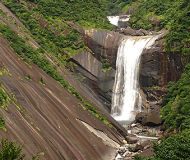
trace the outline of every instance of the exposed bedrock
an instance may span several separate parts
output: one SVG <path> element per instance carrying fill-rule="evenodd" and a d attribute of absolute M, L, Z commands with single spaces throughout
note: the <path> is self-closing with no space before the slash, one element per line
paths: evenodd
<path fill-rule="evenodd" d="M 109 112 L 111 101 L 111 97 L 115 76 L 116 61 L 118 48 L 122 40 L 127 37 L 116 32 L 96 30 L 91 30 L 85 31 L 82 29 L 79 31 L 84 34 L 86 46 L 87 45 L 89 50 L 78 53 L 69 59 L 78 65 L 74 67 L 74 75 L 88 87 L 100 101 L 102 105 L 107 107 Z M 141 56 L 140 64 L 139 77 L 140 87 L 141 89 L 140 94 L 143 99 L 143 107 L 145 111 L 150 112 L 159 110 L 163 102 L 162 99 L 165 92 L 165 88 L 169 81 L 177 81 L 180 77 L 183 70 L 184 66 L 181 61 L 181 53 L 170 53 L 164 52 L 164 46 L 165 38 L 168 33 L 169 32 L 164 30 L 157 33 L 157 40 L 153 43 L 151 47 L 145 48 Z M 105 72 L 102 71 L 102 63 L 105 59 L 111 64 L 113 69 L 109 70 Z"/>
<path fill-rule="evenodd" d="M 85 31 L 84 29 L 80 28 L 79 29 L 80 33 L 83 34 L 85 42 L 88 47 L 87 51 L 80 52 L 71 57 L 70 61 L 71 61 L 78 65 L 71 68 L 74 69 L 74 74 L 79 81 L 80 81 L 89 88 L 90 91 L 94 93 L 94 96 L 98 98 L 102 105 L 106 108 L 108 112 L 110 112 L 111 102 L 112 88 L 114 83 L 115 75 L 116 61 L 118 48 L 123 39 L 125 39 L 125 36 L 120 34 L 116 32 L 109 31 L 93 30 L 94 29 Z M 104 60 L 105 60 L 110 63 L 113 69 L 107 70 L 104 73 L 102 70 L 102 62 L 104 62 Z"/>
<path fill-rule="evenodd" d="M 103 62 L 104 59 L 108 59 L 107 60 L 112 66 L 115 70 L 116 65 L 116 61 L 118 48 L 123 39 L 125 39 L 125 36 L 120 34 L 116 32 L 109 31 L 103 30 L 105 31 L 99 30 L 92 30 L 94 29 L 85 31 L 85 42 L 89 49 L 90 48 L 92 50 L 93 54 L 94 57 L 101 62 Z"/>
<path fill-rule="evenodd" d="M 71 57 L 71 61 L 78 65 L 73 67 L 74 71 L 74 76 L 81 82 L 85 85 L 86 85 L 89 90 L 94 93 L 94 97 L 95 95 L 99 99 L 103 106 L 107 106 L 106 109 L 109 108 L 108 110 L 109 112 L 110 106 L 111 98 L 113 83 L 114 85 L 115 74 L 115 70 L 113 69 L 108 70 L 105 72 L 102 71 L 102 63 L 96 59 L 95 59 L 91 53 L 83 51 L 78 53 L 73 57 Z"/>
<path fill-rule="evenodd" d="M 183 71 L 184 66 L 181 61 L 182 58 L 181 53 L 175 52 L 177 53 L 172 53 L 164 52 L 164 46 L 165 38 L 167 34 L 167 32 L 163 32 L 155 42 L 150 48 L 144 50 L 141 56 L 140 66 L 139 77 L 140 86 L 143 91 L 142 95 L 143 97 L 143 105 L 144 109 L 149 109 L 146 111 L 150 112 L 154 110 L 155 111 L 160 109 L 160 105 L 163 103 L 162 100 L 163 96 L 165 93 L 165 89 L 169 81 L 172 81 L 177 82 L 180 77 Z"/>

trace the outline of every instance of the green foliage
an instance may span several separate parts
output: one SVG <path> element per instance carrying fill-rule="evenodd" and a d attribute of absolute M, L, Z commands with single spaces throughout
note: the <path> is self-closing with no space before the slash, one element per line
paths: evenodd
<path fill-rule="evenodd" d="M 138 0 L 109 0 L 108 3 L 109 16 L 110 15 L 118 15 L 121 11 L 124 12 L 128 9 L 126 8 L 129 8 L 130 5 L 128 4 L 132 4 L 130 3 L 134 2 Z"/>
<path fill-rule="evenodd" d="M 22 147 L 17 145 L 17 142 L 9 142 L 8 139 L 4 140 L 5 139 L 1 139 L 0 155 L 0 159 L 3 160 L 24 160 L 24 159 L 26 155 L 27 154 L 22 154 Z M 32 160 L 39 160 L 39 154 L 35 155 L 37 156 L 32 157 Z M 43 155 L 42 153 L 41 155 Z"/>
<path fill-rule="evenodd" d="M 39 83 L 44 84 L 45 84 L 44 80 L 41 78 L 39 82 Z"/>
<path fill-rule="evenodd" d="M 186 0 L 167 0 L 169 1 L 161 0 L 150 0 L 148 1 L 142 1 L 142 2 L 139 7 L 135 10 L 131 16 L 129 23 L 129 25 L 133 28 L 137 29 L 141 28 L 148 29 L 161 30 L 162 28 L 169 29 L 170 32 L 166 38 L 165 46 L 165 50 L 168 51 L 180 51 L 189 58 L 190 52 L 190 31 L 189 33 L 190 25 L 190 3 Z"/>
<path fill-rule="evenodd" d="M 102 69 L 107 69 L 111 67 L 111 64 L 107 62 L 103 63 L 102 64 Z"/>
<path fill-rule="evenodd" d="M 5 125 L 5 121 L 2 116 L 1 114 L 0 117 L 0 128 L 4 130 L 5 132 L 6 130 Z"/>
<path fill-rule="evenodd" d="M 190 156 L 190 134 L 188 133 L 184 133 L 182 134 L 175 134 L 170 137 L 166 139 L 163 139 L 161 143 L 159 144 L 155 142 L 153 144 L 154 151 L 156 154 L 152 156 L 153 157 L 146 159 L 149 160 L 188 160 Z M 138 155 L 136 155 L 135 158 L 135 160 L 147 160 L 145 159 L 147 158 L 143 158 Z"/>
<path fill-rule="evenodd" d="M 7 110 L 7 106 L 5 102 L 8 101 L 8 96 L 4 90 L 2 89 L 1 84 L 0 82 L 0 104 L 3 109 Z"/>
<path fill-rule="evenodd" d="M 45 12 L 40 12 L 41 10 L 37 8 L 33 8 L 32 10 L 28 11 L 23 4 L 18 4 L 16 0 L 12 0 L 10 1 L 3 1 L 4 4 L 16 15 L 17 15 L 22 22 L 31 33 L 32 34 L 32 38 L 38 43 L 39 43 L 41 47 L 37 49 L 37 52 L 43 54 L 45 53 L 44 49 L 45 50 L 49 53 L 53 54 L 62 64 L 66 66 L 66 63 L 68 59 L 68 55 L 64 53 L 64 51 L 68 51 L 71 55 L 73 55 L 78 52 L 83 51 L 85 48 L 84 42 L 82 41 L 74 46 L 74 42 L 75 42 L 80 39 L 79 36 L 78 30 L 74 28 L 70 28 L 65 22 L 64 20 L 59 20 L 62 18 L 56 16 L 52 18 L 52 16 L 48 14 L 47 16 Z M 17 49 L 15 46 L 15 52 L 22 58 L 23 58 L 22 51 L 22 47 L 17 44 L 11 44 L 13 45 L 17 45 Z M 65 30 L 69 30 L 67 34 L 63 34 Z M 46 8 L 46 6 L 42 6 L 38 5 L 40 9 L 42 7 Z M 60 31 L 60 34 L 54 34 L 58 31 Z M 55 29 L 51 29 L 52 26 Z M 52 11 L 53 9 L 49 10 Z"/>
<path fill-rule="evenodd" d="M 20 146 L 16 147 L 16 143 L 14 142 L 8 142 L 8 139 L 4 140 L 2 138 L 1 142 L 0 157 L 0 159 L 5 160 L 23 160 L 26 155 L 27 154 L 23 154 L 21 153 L 22 151 L 22 147 Z"/>
<path fill-rule="evenodd" d="M 79 0 L 53 0 L 55 1 L 47 0 L 29 0 L 27 1 L 32 2 L 39 6 L 34 9 L 34 10 L 45 16 L 43 17 L 51 17 L 54 19 L 58 18 L 60 19 L 62 18 L 67 21 L 72 21 L 86 27 L 87 26 L 89 26 L 93 28 L 106 29 L 111 30 L 112 28 L 109 22 L 106 18 L 108 8 L 107 7 L 107 3 L 106 1 L 98 0 L 87 0 L 83 1 Z M 19 9 L 22 14 L 23 10 L 21 8 Z M 30 25 L 33 26 L 33 24 L 31 21 Z"/>
<path fill-rule="evenodd" d="M 169 86 L 166 91 L 166 95 L 164 98 L 166 104 L 162 109 L 161 111 L 162 117 L 165 121 L 168 126 L 170 127 L 170 131 L 172 131 L 175 129 L 179 130 L 177 129 L 180 127 L 183 129 L 181 130 L 190 129 L 190 105 L 190 64 L 187 64 L 183 74 L 182 75 L 180 79 L 177 83 L 171 82 L 170 81 Z"/>
<path fill-rule="evenodd" d="M 31 77 L 28 73 L 26 77 L 27 79 L 31 79 Z"/>
<path fill-rule="evenodd" d="M 108 60 L 104 60 L 104 62 L 102 64 L 102 71 L 105 72 L 107 71 L 105 70 L 110 70 L 111 68 L 111 64 L 106 61 Z"/>

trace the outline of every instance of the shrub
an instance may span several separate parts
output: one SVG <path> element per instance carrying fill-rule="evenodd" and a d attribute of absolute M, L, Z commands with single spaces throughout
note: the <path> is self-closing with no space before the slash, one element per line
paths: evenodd
<path fill-rule="evenodd" d="M 0 128 L 4 130 L 5 132 L 6 130 L 5 125 L 5 121 L 2 116 L 1 114 L 0 117 Z"/>
<path fill-rule="evenodd" d="M 39 82 L 39 83 L 44 84 L 45 84 L 44 80 L 41 78 Z"/>
<path fill-rule="evenodd" d="M 3 138 L 1 141 L 0 159 L 5 160 L 23 160 L 26 155 L 27 154 L 21 154 L 22 150 L 22 147 L 20 146 L 16 147 L 16 143 L 12 142 L 8 142 L 8 139 L 4 140 Z"/>
<path fill-rule="evenodd" d="M 189 159 L 190 155 L 190 135 L 188 131 L 187 133 L 177 134 L 175 134 L 170 137 L 166 139 L 163 139 L 161 143 L 159 144 L 155 142 L 153 142 L 153 147 L 155 154 L 150 158 L 147 159 L 150 160 L 185 160 Z M 138 155 L 136 155 L 135 158 L 135 160 L 144 160 L 147 158 L 143 158 Z"/>
<path fill-rule="evenodd" d="M 28 73 L 26 77 L 27 79 L 31 79 L 31 77 Z"/>

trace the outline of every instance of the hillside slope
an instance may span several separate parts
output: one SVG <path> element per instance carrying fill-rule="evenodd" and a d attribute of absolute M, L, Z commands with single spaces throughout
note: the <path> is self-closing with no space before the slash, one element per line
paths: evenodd
<path fill-rule="evenodd" d="M 7 137 L 11 141 L 18 140 L 19 144 L 24 145 L 23 152 L 27 154 L 26 159 L 31 159 L 38 151 L 42 155 L 40 159 L 58 159 L 82 159 L 86 160 L 95 159 L 114 159 L 116 147 L 121 143 L 126 132 L 110 115 L 93 103 L 97 101 L 91 97 L 93 97 L 86 89 L 76 81 L 63 65 L 56 66 L 56 75 L 59 73 L 69 84 L 66 88 L 62 87 L 57 81 L 52 78 L 41 69 L 31 61 L 33 60 L 18 52 L 17 54 L 13 51 L 14 47 L 13 43 L 19 40 L 19 39 L 15 34 L 14 39 L 10 39 L 11 34 L 4 34 L 7 33 L 12 33 L 8 26 L 10 26 L 14 32 L 22 38 L 25 43 L 29 46 L 28 50 L 32 53 L 37 51 L 41 59 L 46 58 L 52 66 L 57 64 L 57 58 L 52 58 L 48 53 L 41 54 L 35 48 L 40 48 L 40 45 L 37 43 L 29 36 L 30 34 L 16 17 L 12 18 L 6 15 L 13 15 L 4 5 L 0 3 L 0 8 L 9 14 L 1 14 L 0 19 L 1 32 L 0 39 L 0 66 L 1 70 L 0 79 L 3 88 L 9 97 L 7 104 L 7 111 L 0 107 L 1 116 L 2 115 L 6 122 L 5 126 L 6 132 L 1 129 L 0 134 L 3 139 Z M 5 29 L 3 33 L 2 30 L 4 25 L 8 25 L 3 29 Z M 77 92 L 76 94 L 72 89 L 73 87 Z M 94 108 L 88 109 L 92 104 Z M 1 35 L 3 35 L 10 41 L 8 41 Z M 79 100 L 81 95 L 83 101 Z M 26 48 L 25 45 L 19 47 Z M 9 45 L 13 45 L 12 49 Z M 107 117 L 107 121 L 103 116 Z M 112 126 L 116 126 L 115 130 Z"/>

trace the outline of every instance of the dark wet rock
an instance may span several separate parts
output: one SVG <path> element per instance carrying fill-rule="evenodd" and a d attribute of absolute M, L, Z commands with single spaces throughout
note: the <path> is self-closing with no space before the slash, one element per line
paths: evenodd
<path fill-rule="evenodd" d="M 182 56 L 180 55 L 182 54 L 177 52 L 173 53 L 167 53 L 163 51 L 164 47 L 165 37 L 167 36 L 168 32 L 168 31 L 163 30 L 156 33 L 160 34 L 159 35 L 158 38 L 152 46 L 143 50 L 141 57 L 140 63 L 139 78 L 140 86 L 143 91 L 147 96 L 147 101 L 149 102 L 149 106 L 148 108 L 144 107 L 145 111 L 148 112 L 153 112 L 155 108 L 159 108 L 162 104 L 162 100 L 163 96 L 165 93 L 166 86 L 170 80 L 175 82 L 180 78 L 182 73 L 183 73 L 184 66 L 181 61 Z"/>

